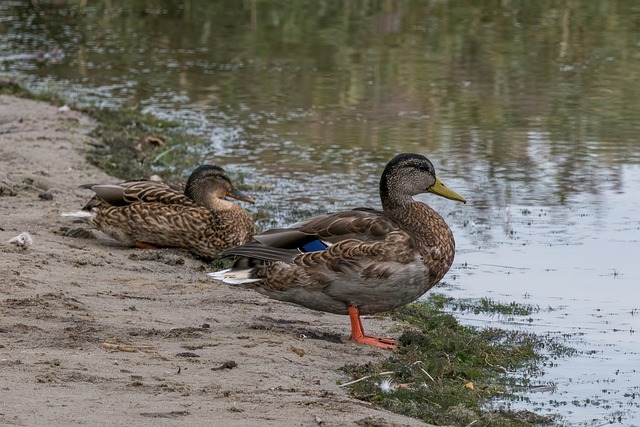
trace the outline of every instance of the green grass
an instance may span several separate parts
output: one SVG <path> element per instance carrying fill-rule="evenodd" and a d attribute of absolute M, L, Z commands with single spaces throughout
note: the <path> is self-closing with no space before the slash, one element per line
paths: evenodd
<path fill-rule="evenodd" d="M 540 311 L 540 307 L 523 304 L 516 302 L 504 303 L 493 300 L 489 298 L 484 297 L 479 299 L 463 299 L 452 301 L 449 305 L 454 311 L 469 311 L 475 314 L 496 314 L 508 316 L 527 316 Z"/>
<path fill-rule="evenodd" d="M 547 358 L 562 357 L 573 354 L 573 350 L 548 338 L 531 333 L 493 328 L 480 329 L 461 325 L 453 315 L 442 311 L 443 306 L 452 303 L 452 299 L 434 293 L 425 302 L 408 305 L 393 312 L 392 317 L 404 324 L 406 330 L 399 338 L 401 345 L 391 356 L 379 363 L 369 363 L 362 365 L 348 365 L 341 369 L 354 380 L 365 378 L 346 387 L 353 396 L 396 412 L 438 425 L 510 426 L 555 425 L 560 417 L 542 416 L 526 410 L 517 411 L 500 409 L 499 401 L 506 407 L 510 398 L 520 398 L 517 393 L 535 384 L 535 378 L 542 374 L 542 368 Z M 396 386 L 382 391 L 381 383 L 386 379 Z"/>

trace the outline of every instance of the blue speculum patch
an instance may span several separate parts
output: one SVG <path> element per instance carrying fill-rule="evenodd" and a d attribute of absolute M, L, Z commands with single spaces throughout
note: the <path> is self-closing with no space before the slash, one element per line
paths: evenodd
<path fill-rule="evenodd" d="M 318 239 L 317 239 L 310 241 L 299 247 L 299 249 L 303 252 L 313 252 L 325 250 L 328 246 Z"/>

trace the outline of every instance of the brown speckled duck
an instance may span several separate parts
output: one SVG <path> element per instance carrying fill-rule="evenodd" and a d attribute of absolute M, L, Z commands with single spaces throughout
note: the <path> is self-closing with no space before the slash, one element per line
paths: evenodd
<path fill-rule="evenodd" d="M 252 198 L 237 190 L 224 170 L 218 166 L 202 165 L 194 170 L 186 184 L 149 180 L 130 181 L 118 184 L 88 185 L 96 194 L 79 212 L 63 214 L 64 215 L 84 218 L 96 228 L 127 246 L 181 248 L 208 259 L 216 257 L 225 249 L 248 242 L 254 234 L 254 224 L 252 216 L 240 206 L 226 199 L 228 197 L 254 203 Z"/>
<path fill-rule="evenodd" d="M 350 316 L 352 340 L 382 348 L 395 348 L 397 341 L 391 338 L 368 336 L 363 331 L 360 314 L 371 314 L 391 310 L 415 300 L 439 282 L 453 263 L 455 244 L 452 232 L 441 216 L 426 204 L 412 199 L 414 195 L 429 192 L 454 200 L 466 202 L 460 195 L 444 186 L 436 176 L 432 163 L 424 156 L 417 154 L 399 154 L 387 163 L 380 181 L 380 193 L 383 210 L 360 208 L 339 213 L 320 215 L 281 229 L 274 229 L 255 236 L 252 242 L 222 252 L 222 257 L 237 257 L 234 266 L 230 269 L 209 273 L 211 277 L 230 284 L 243 284 L 271 298 L 295 303 L 311 309 Z"/>

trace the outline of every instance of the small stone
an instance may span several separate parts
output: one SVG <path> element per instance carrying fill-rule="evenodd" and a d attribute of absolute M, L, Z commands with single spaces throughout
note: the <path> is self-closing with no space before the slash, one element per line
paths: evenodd
<path fill-rule="evenodd" d="M 231 360 L 230 361 L 226 361 L 221 365 L 218 367 L 211 368 L 211 370 L 215 371 L 217 370 L 232 369 L 236 367 L 237 367 L 237 363 L 235 361 Z"/>

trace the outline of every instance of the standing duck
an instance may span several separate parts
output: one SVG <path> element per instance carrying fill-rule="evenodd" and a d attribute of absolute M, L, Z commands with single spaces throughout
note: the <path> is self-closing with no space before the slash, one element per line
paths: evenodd
<path fill-rule="evenodd" d="M 230 269 L 209 273 L 211 277 L 230 284 L 242 284 L 274 299 L 295 303 L 314 310 L 349 315 L 351 324 L 351 339 L 357 342 L 387 349 L 396 348 L 396 339 L 365 335 L 359 315 L 388 311 L 414 301 L 440 281 L 451 266 L 454 258 L 455 244 L 452 232 L 442 217 L 428 205 L 413 199 L 415 195 L 428 192 L 450 199 L 467 203 L 464 198 L 448 188 L 437 178 L 432 163 L 424 156 L 417 154 L 399 154 L 389 161 L 381 176 L 380 185 L 382 211 L 369 208 L 359 208 L 338 213 L 320 215 L 281 229 L 273 229 L 255 236 L 252 242 L 222 252 L 222 257 L 237 257 L 234 266 Z"/>
<path fill-rule="evenodd" d="M 91 225 L 125 245 L 144 248 L 157 247 L 167 247 L 184 249 L 207 259 L 216 257 L 225 249 L 248 242 L 254 234 L 254 223 L 251 215 L 241 207 L 225 198 L 228 197 L 254 203 L 252 198 L 237 190 L 224 170 L 218 166 L 202 165 L 195 169 L 185 185 L 151 180 L 130 181 L 118 184 L 90 185 L 85 187 L 92 189 L 97 194 L 79 211 L 62 215 L 85 218 Z"/>

